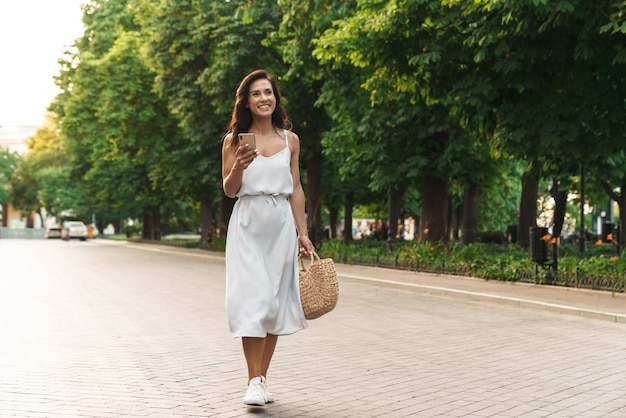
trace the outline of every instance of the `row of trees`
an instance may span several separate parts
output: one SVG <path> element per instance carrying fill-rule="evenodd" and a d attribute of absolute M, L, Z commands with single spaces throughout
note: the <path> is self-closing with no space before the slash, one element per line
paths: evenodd
<path fill-rule="evenodd" d="M 502 228 L 511 223 L 519 224 L 518 242 L 527 246 L 529 227 L 536 225 L 539 184 L 548 178 L 556 207 L 552 234 L 560 235 L 569 193 L 581 194 L 581 171 L 586 171 L 589 198 L 601 202 L 606 193 L 620 205 L 621 222 L 626 225 L 626 142 L 624 135 L 626 102 L 626 24 L 622 18 L 626 5 L 609 0 L 439 0 L 225 0 L 92 0 L 83 6 L 85 33 L 64 56 L 56 82 L 63 91 L 50 106 L 54 119 L 33 137 L 31 151 L 22 162 L 15 177 L 26 182 L 29 172 L 37 183 L 35 203 L 53 213 L 67 207 L 82 215 L 95 214 L 100 227 L 127 217 L 142 217 L 144 237 L 160 238 L 164 218 L 170 224 L 198 212 L 203 242 L 223 231 L 233 203 L 221 192 L 220 149 L 240 79 L 255 68 L 265 68 L 278 76 L 294 127 L 302 139 L 303 176 L 306 186 L 308 222 L 314 242 L 320 242 L 325 212 L 332 227 L 344 214 L 344 238 L 350 238 L 353 208 L 384 203 L 391 237 L 397 234 L 398 221 L 409 214 L 419 218 L 419 239 L 433 241 L 460 238 L 471 243 L 479 230 Z"/>

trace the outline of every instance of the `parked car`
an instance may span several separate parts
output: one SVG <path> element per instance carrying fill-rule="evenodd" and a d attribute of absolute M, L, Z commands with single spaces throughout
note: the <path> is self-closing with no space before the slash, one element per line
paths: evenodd
<path fill-rule="evenodd" d="M 58 225 L 54 225 L 56 226 L 48 227 L 45 233 L 45 237 L 46 239 L 57 238 L 62 238 L 62 227 Z"/>
<path fill-rule="evenodd" d="M 86 225 L 81 221 L 66 221 L 63 223 L 62 236 L 64 240 L 79 239 L 84 242 L 88 237 L 88 229 Z"/>

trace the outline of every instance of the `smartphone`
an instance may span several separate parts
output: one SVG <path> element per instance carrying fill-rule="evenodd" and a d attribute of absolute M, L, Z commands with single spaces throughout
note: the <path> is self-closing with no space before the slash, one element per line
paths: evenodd
<path fill-rule="evenodd" d="M 240 145 L 245 144 L 243 143 L 248 144 L 248 149 L 256 149 L 255 133 L 239 133 L 239 143 Z"/>

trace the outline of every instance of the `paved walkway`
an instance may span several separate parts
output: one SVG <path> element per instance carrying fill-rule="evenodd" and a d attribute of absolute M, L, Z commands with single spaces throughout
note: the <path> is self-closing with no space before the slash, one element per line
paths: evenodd
<path fill-rule="evenodd" d="M 79 242 L 0 240 L 0 416 L 31 417 L 329 417 L 626 417 L 626 301 L 623 295 L 378 269 L 339 265 L 341 293 L 338 306 L 331 314 L 309 323 L 309 329 L 280 339 L 269 380 L 277 402 L 262 408 L 247 408 L 240 403 L 245 390 L 245 366 L 239 340 L 233 340 L 228 333 L 224 311 L 224 255 L 192 250 L 101 241 Z"/>
<path fill-rule="evenodd" d="M 419 273 L 357 266 L 339 265 L 337 267 L 343 279 L 369 283 L 379 285 L 410 289 L 420 293 L 492 302 L 600 319 L 616 322 L 626 323 L 626 294 L 555 286 L 540 285 L 479 279 L 467 277 Z"/>
<path fill-rule="evenodd" d="M 613 292 L 571 288 L 559 286 L 537 285 L 525 283 L 478 279 L 464 276 L 446 275 L 351 265 L 337 263 L 336 268 L 341 280 L 409 290 L 423 294 L 442 296 L 503 304 L 604 320 L 615 322 L 626 323 L 626 294 Z M 177 248 L 157 247 L 153 251 L 172 251 L 189 252 Z M 210 253 L 212 257 L 224 258 L 224 253 Z"/>

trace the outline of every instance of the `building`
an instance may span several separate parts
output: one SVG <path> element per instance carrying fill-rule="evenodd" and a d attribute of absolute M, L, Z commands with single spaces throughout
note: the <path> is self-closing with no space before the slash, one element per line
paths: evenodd
<path fill-rule="evenodd" d="M 8 149 L 9 151 L 16 152 L 20 154 L 25 154 L 28 149 L 26 144 L 26 140 L 35 134 L 39 126 L 0 126 L 0 148 Z M 23 229 L 28 220 L 22 217 L 22 213 L 9 205 L 2 205 L 3 202 L 0 202 L 0 229 L 4 228 L 17 229 Z"/>
<path fill-rule="evenodd" d="M 27 152 L 26 140 L 35 134 L 39 126 L 0 126 L 0 147 L 23 154 Z"/>

